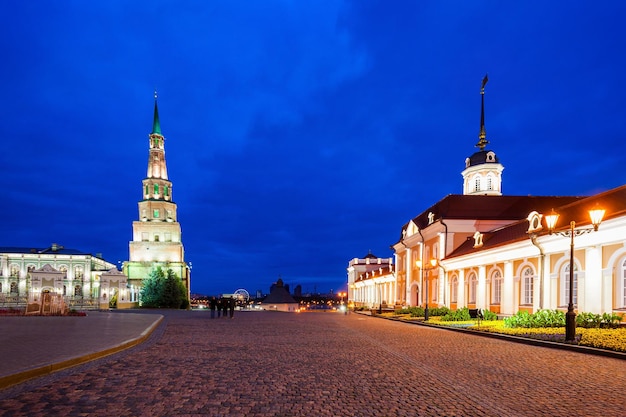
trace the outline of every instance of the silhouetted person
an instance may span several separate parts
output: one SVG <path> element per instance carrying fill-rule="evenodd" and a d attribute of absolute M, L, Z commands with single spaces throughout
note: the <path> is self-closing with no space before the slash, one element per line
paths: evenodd
<path fill-rule="evenodd" d="M 209 301 L 209 307 L 211 311 L 211 319 L 215 318 L 215 314 L 217 306 L 217 301 L 216 297 L 211 297 Z"/>
<path fill-rule="evenodd" d="M 231 319 L 232 319 L 234 315 L 235 303 L 235 299 L 233 298 L 232 297 L 229 301 L 229 314 Z"/>
<path fill-rule="evenodd" d="M 228 317 L 229 300 L 225 298 L 223 298 L 222 301 L 222 310 L 223 316 L 224 318 Z"/>
<path fill-rule="evenodd" d="M 222 309 L 222 299 L 220 298 L 221 299 L 216 299 L 216 306 L 217 314 L 217 318 L 220 318 Z"/>

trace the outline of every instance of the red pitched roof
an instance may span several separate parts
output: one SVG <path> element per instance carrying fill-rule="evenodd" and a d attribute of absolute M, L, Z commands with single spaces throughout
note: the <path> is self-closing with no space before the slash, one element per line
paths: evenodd
<path fill-rule="evenodd" d="M 530 212 L 535 211 L 545 215 L 550 213 L 553 208 L 560 216 L 556 228 L 562 230 L 569 227 L 569 222 L 573 220 L 578 225 L 590 225 L 589 210 L 598 207 L 606 210 L 603 221 L 612 218 L 622 215 L 626 212 L 626 185 L 596 195 L 584 198 L 578 198 L 561 206 L 527 207 L 527 212 L 523 219 L 501 228 L 483 234 L 483 245 L 477 249 L 473 247 L 475 243 L 474 238 L 469 238 L 445 258 L 448 259 L 516 242 L 529 239 L 527 232 L 529 224 L 526 218 Z M 565 202 L 558 200 L 553 200 L 554 203 Z M 545 229 L 542 233 L 548 233 Z"/>

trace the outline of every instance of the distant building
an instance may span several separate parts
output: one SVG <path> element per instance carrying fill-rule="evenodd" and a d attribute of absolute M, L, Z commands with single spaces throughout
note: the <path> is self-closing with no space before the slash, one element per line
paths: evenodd
<path fill-rule="evenodd" d="M 370 253 L 363 258 L 354 258 L 349 262 L 348 271 L 348 301 L 356 307 L 378 308 L 389 304 L 394 305 L 397 299 L 397 284 L 394 272 L 393 258 L 379 258 Z"/>
<path fill-rule="evenodd" d="M 69 249 L 57 244 L 53 244 L 46 248 L 12 247 L 0 247 L 0 306 L 25 306 L 28 301 L 37 301 L 42 294 L 47 292 L 61 295 L 69 308 L 84 309 L 108 308 L 112 301 L 117 308 L 128 308 L 132 306 L 131 299 L 137 296 L 127 285 L 127 277 L 112 264 L 97 256 L 74 249 Z"/>
<path fill-rule="evenodd" d="M 133 240 L 129 242 L 129 261 L 125 262 L 123 267 L 132 288 L 141 288 L 143 280 L 148 277 L 152 270 L 160 266 L 163 270 L 172 269 L 183 282 L 187 289 L 189 299 L 190 283 L 190 266 L 184 261 L 181 226 L 177 219 L 177 206 L 173 201 L 173 188 L 172 183 L 169 179 L 166 165 L 164 144 L 165 139 L 161 132 L 156 95 L 155 93 L 154 114 L 152 131 L 149 135 L 149 153 L 147 175 L 142 181 L 142 200 L 138 202 L 139 220 L 133 222 Z"/>
<path fill-rule="evenodd" d="M 364 260 L 354 259 L 347 268 L 350 301 L 374 305 L 383 301 L 396 305 L 487 309 L 502 315 L 512 315 L 520 311 L 534 312 L 543 309 L 566 310 L 570 296 L 570 238 L 548 231 L 545 219 L 553 210 L 561 215 L 556 231 L 567 235 L 571 221 L 575 222 L 576 230 L 592 231 L 588 211 L 597 207 L 605 210 L 604 218 L 597 232 L 576 234 L 575 243 L 572 299 L 577 312 L 604 313 L 623 312 L 626 307 L 626 186 L 591 196 L 508 196 L 502 194 L 501 175 L 503 168 L 494 151 L 484 149 L 487 144 L 484 120 L 484 82 L 481 91 L 481 118 L 478 151 L 466 159 L 463 176 L 463 195 L 448 195 L 403 225 L 398 239 L 393 246 L 396 269 L 386 273 L 381 267 L 378 274 Z"/>
<path fill-rule="evenodd" d="M 299 304 L 289 293 L 288 289 L 284 285 L 282 279 L 279 278 L 277 282 L 271 286 L 271 293 L 265 297 L 261 303 L 261 307 L 265 310 L 288 312 L 295 312 L 298 308 Z"/>

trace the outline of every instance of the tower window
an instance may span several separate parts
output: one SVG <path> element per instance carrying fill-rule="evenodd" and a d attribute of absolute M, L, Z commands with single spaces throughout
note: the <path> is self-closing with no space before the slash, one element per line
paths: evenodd
<path fill-rule="evenodd" d="M 493 190 L 492 179 L 493 178 L 489 177 L 487 179 L 487 189 L 489 190 Z"/>
<path fill-rule="evenodd" d="M 481 179 L 477 177 L 475 180 L 474 189 L 474 191 L 480 191 L 481 187 L 480 180 Z"/>
<path fill-rule="evenodd" d="M 160 214 L 159 209 L 154 209 L 153 212 L 153 217 L 155 218 L 159 218 L 160 216 Z"/>
<path fill-rule="evenodd" d="M 159 192 L 159 186 L 160 185 L 156 184 L 154 186 L 154 194 L 158 194 Z"/>
<path fill-rule="evenodd" d="M 164 194 L 165 196 L 169 196 L 169 190 L 168 186 L 164 186 Z"/>
<path fill-rule="evenodd" d="M 147 184 L 145 187 L 145 195 L 148 195 L 149 193 L 149 187 Z"/>
<path fill-rule="evenodd" d="M 154 240 L 155 242 L 159 242 L 160 240 L 160 238 L 158 234 L 155 234 L 154 236 Z"/>

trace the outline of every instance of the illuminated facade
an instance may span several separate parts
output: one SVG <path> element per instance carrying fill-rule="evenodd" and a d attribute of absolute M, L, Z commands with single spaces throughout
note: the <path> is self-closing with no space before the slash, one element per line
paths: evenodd
<path fill-rule="evenodd" d="M 372 254 L 368 254 L 363 258 L 355 258 L 350 261 L 347 271 L 348 273 L 348 300 L 356 307 L 376 308 L 381 307 L 393 306 L 398 300 L 396 296 L 398 283 L 395 276 L 394 271 L 393 258 L 379 258 Z"/>
<path fill-rule="evenodd" d="M 152 270 L 160 265 L 164 270 L 172 269 L 183 282 L 187 289 L 189 299 L 190 279 L 190 269 L 184 259 L 184 250 L 181 237 L 181 227 L 177 219 L 177 207 L 172 198 L 172 183 L 169 179 L 166 165 L 164 144 L 165 139 L 161 132 L 156 96 L 155 94 L 154 114 L 152 131 L 149 135 L 149 151 L 147 175 L 142 182 L 142 200 L 138 202 L 139 220 L 133 222 L 133 240 L 129 242 L 129 261 L 124 264 L 124 270 L 132 287 L 141 287 L 143 279 L 147 278 Z"/>
<path fill-rule="evenodd" d="M 136 296 L 127 285 L 127 277 L 112 264 L 97 256 L 54 244 L 47 248 L 26 248 L 10 247 L 0 248 L 0 305 L 7 307 L 25 306 L 28 302 L 37 301 L 42 293 L 48 292 L 62 296 L 66 305 L 70 308 L 83 309 L 91 309 L 108 308 L 111 300 L 117 308 L 128 308 L 132 306 L 130 299 Z"/>
<path fill-rule="evenodd" d="M 543 309 L 567 310 L 569 296 L 570 240 L 548 232 L 544 216 L 554 210 L 562 215 L 557 231 L 566 232 L 571 221 L 578 227 L 590 228 L 588 211 L 597 207 L 605 209 L 604 219 L 597 231 L 583 234 L 575 238 L 573 285 L 573 305 L 578 312 L 602 313 L 623 312 L 626 308 L 626 185 L 588 197 L 570 196 L 506 196 L 501 193 L 501 173 L 503 169 L 494 152 L 485 150 L 486 141 L 484 127 L 484 82 L 478 151 L 467 159 L 463 173 L 463 194 L 447 196 L 403 225 L 398 241 L 391 246 L 395 253 L 394 292 L 386 300 L 389 305 L 447 307 L 454 309 L 464 307 L 486 309 L 501 315 L 512 315 L 520 311 L 534 312 Z M 376 288 L 376 276 L 366 276 L 362 287 Z M 349 288 L 356 289 L 356 281 L 349 277 Z M 359 293 L 352 292 L 351 302 Z"/>

